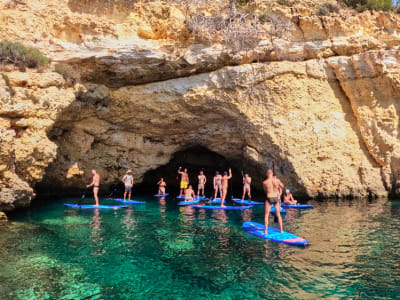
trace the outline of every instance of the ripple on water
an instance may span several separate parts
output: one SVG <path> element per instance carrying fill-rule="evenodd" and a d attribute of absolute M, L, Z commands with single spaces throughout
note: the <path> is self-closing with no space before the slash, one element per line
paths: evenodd
<path fill-rule="evenodd" d="M 400 202 L 376 201 L 327 201 L 319 203 L 313 202 L 315 209 L 306 211 L 289 210 L 284 217 L 285 230 L 298 234 L 311 242 L 311 246 L 305 249 L 269 242 L 243 232 L 241 224 L 245 221 L 263 222 L 263 208 L 256 208 L 246 211 L 213 211 L 195 210 L 190 207 L 176 207 L 176 201 L 169 199 L 161 201 L 148 196 L 146 205 L 115 211 L 64 209 L 61 201 L 47 204 L 28 213 L 20 213 L 11 217 L 11 222 L 0 229 L 0 258 L 4 267 L 0 268 L 0 295 L 6 299 L 197 299 L 349 299 L 395 299 L 400 293 L 400 234 Z"/>

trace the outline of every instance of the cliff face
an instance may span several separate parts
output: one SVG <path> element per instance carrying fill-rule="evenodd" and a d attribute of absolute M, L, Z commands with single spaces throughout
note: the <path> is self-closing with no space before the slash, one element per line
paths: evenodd
<path fill-rule="evenodd" d="M 132 168 L 139 182 L 147 171 L 167 163 L 176 151 L 199 145 L 216 152 L 233 161 L 245 161 L 254 167 L 255 177 L 262 178 L 266 161 L 276 161 L 278 174 L 295 193 L 315 197 L 381 195 L 400 192 L 399 93 L 399 17 L 393 14 L 376 12 L 356 13 L 347 9 L 323 18 L 316 15 L 317 1 L 298 1 L 291 7 L 282 6 L 272 1 L 255 1 L 249 6 L 232 8 L 229 1 L 197 1 L 196 6 L 173 2 L 127 3 L 123 1 L 58 1 L 56 6 L 49 1 L 34 0 L 26 4 L 0 5 L 0 20 L 8 25 L 0 27 L 0 39 L 17 40 L 40 48 L 55 62 L 69 62 L 81 79 L 81 83 L 69 88 L 60 74 L 49 71 L 21 73 L 5 69 L 2 73 L 8 76 L 16 93 L 12 98 L 10 88 L 0 77 L 0 128 L 1 132 L 0 171 L 0 209 L 7 210 L 28 205 L 34 194 L 33 189 L 37 181 L 49 186 L 56 183 L 63 187 L 83 187 L 82 174 L 86 177 L 91 168 L 97 168 L 108 183 L 115 181 L 128 168 Z"/>

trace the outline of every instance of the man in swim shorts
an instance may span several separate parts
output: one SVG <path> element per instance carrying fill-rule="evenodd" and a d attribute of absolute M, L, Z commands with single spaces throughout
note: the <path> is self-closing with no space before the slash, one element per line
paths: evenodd
<path fill-rule="evenodd" d="M 229 171 L 229 176 L 228 174 L 225 170 L 224 175 L 222 178 L 222 192 L 221 207 L 225 207 L 224 203 L 227 195 L 227 192 L 229 183 L 229 179 L 233 178 L 232 177 L 232 173 L 230 168 Z"/>
<path fill-rule="evenodd" d="M 131 199 L 131 195 L 132 189 L 134 182 L 131 170 L 128 170 L 126 175 L 122 178 L 122 182 L 123 182 L 125 186 L 124 197 L 124 202 L 126 198 L 126 196 L 127 192 L 128 194 L 128 201 L 132 200 Z"/>
<path fill-rule="evenodd" d="M 244 199 L 247 192 L 247 194 L 249 199 L 251 199 L 251 183 L 252 179 L 246 172 L 243 177 L 243 189 L 242 202 Z"/>
<path fill-rule="evenodd" d="M 214 195 L 214 199 L 216 199 L 217 197 L 218 192 L 220 196 L 222 199 L 222 176 L 218 173 L 220 172 L 216 171 L 216 174 L 213 179 L 213 184 L 215 192 Z"/>
<path fill-rule="evenodd" d="M 162 177 L 157 184 L 159 188 L 158 189 L 158 194 L 161 195 L 165 195 L 166 189 L 166 183 Z"/>
<path fill-rule="evenodd" d="M 189 178 L 186 167 L 183 172 L 182 170 L 181 172 L 182 167 L 179 167 L 178 172 L 181 176 L 180 187 L 180 192 L 179 197 L 181 197 L 182 196 L 185 189 L 187 189 L 189 182 Z"/>
<path fill-rule="evenodd" d="M 198 186 L 197 195 L 199 198 L 200 194 L 200 190 L 201 192 L 203 197 L 205 197 L 204 188 L 205 190 L 205 184 L 207 180 L 205 175 L 203 171 L 200 171 L 200 174 L 198 176 Z"/>
<path fill-rule="evenodd" d="M 194 190 L 193 190 L 191 185 L 190 184 L 186 190 L 185 188 L 185 200 L 183 201 L 188 202 L 193 201 L 195 199 L 195 195 Z"/>
<path fill-rule="evenodd" d="M 280 212 L 279 189 L 283 189 L 284 185 L 273 173 L 272 169 L 267 169 L 267 179 L 263 183 L 263 188 L 267 198 L 265 204 L 265 230 L 264 234 L 268 234 L 269 215 L 272 205 L 274 206 L 276 211 L 276 215 L 280 228 L 280 232 L 283 232 L 283 227 L 282 220 Z"/>
<path fill-rule="evenodd" d="M 93 169 L 91 172 L 92 174 L 92 181 L 89 185 L 85 186 L 88 188 L 92 186 L 93 186 L 93 192 L 96 204 L 95 205 L 95 206 L 99 206 L 99 202 L 98 193 L 100 185 L 100 176 L 97 172 L 97 171 Z"/>
<path fill-rule="evenodd" d="M 293 197 L 293 196 L 290 191 L 289 189 L 286 189 L 284 196 L 283 195 L 283 200 L 284 204 L 294 205 L 298 203 L 297 202 Z"/>

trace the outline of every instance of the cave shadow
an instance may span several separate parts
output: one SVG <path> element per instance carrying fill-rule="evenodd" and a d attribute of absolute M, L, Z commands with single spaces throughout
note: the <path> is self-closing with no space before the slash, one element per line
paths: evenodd
<path fill-rule="evenodd" d="M 232 178 L 229 182 L 228 199 L 232 196 L 237 197 L 242 197 L 242 172 L 247 173 L 253 177 L 252 188 L 253 196 L 262 196 L 260 181 L 257 176 L 253 176 L 255 167 L 250 164 L 246 164 L 245 160 L 232 159 L 228 159 L 221 155 L 202 146 L 192 146 L 184 150 L 176 152 L 168 163 L 155 169 L 149 171 L 144 174 L 142 183 L 139 184 L 134 188 L 141 193 L 156 193 L 158 189 L 157 183 L 160 178 L 164 178 L 167 184 L 167 193 L 174 195 L 179 193 L 180 175 L 176 172 L 180 166 L 188 169 L 189 179 L 190 183 L 197 193 L 198 178 L 197 177 L 202 170 L 207 178 L 207 182 L 205 188 L 205 193 L 208 198 L 213 194 L 213 181 L 216 171 L 222 172 L 232 169 Z"/>

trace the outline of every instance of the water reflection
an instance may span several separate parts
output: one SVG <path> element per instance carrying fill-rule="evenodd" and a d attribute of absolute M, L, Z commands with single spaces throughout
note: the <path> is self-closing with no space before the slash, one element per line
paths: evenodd
<path fill-rule="evenodd" d="M 167 202 L 166 201 L 166 197 L 160 197 L 159 200 L 159 205 L 160 203 L 159 207 L 160 213 L 165 213 L 166 211 L 166 206 Z"/>
<path fill-rule="evenodd" d="M 89 225 L 91 228 L 91 233 L 90 235 L 94 250 L 94 255 L 99 256 L 103 255 L 106 251 L 102 248 L 102 244 L 103 238 L 101 234 L 101 223 L 102 225 L 100 214 L 100 210 L 98 209 L 94 209 L 93 212 L 93 216 Z"/>

